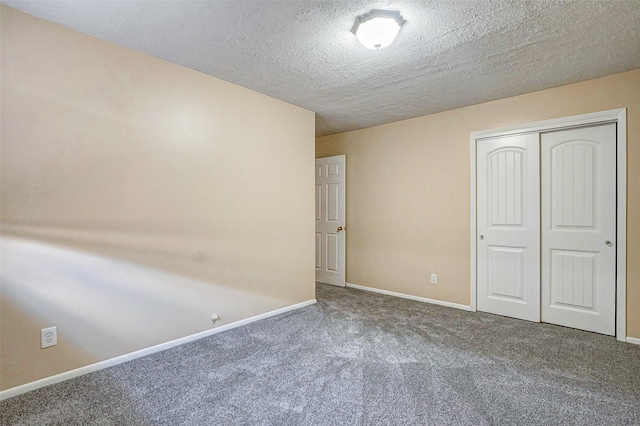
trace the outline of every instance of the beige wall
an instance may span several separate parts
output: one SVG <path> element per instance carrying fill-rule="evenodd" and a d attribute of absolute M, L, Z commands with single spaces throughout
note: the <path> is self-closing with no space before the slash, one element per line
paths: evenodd
<path fill-rule="evenodd" d="M 344 154 L 347 158 L 347 282 L 382 289 L 468 305 L 470 301 L 470 149 L 469 142 L 470 132 L 542 120 L 626 107 L 628 131 L 627 334 L 640 339 L 640 69 L 598 79 L 371 128 L 318 138 L 316 144 L 316 158 Z M 428 284 L 430 273 L 438 273 L 438 285 Z"/>
<path fill-rule="evenodd" d="M 314 298 L 313 183 L 314 113 L 144 54 L 86 36 L 2 6 L 1 11 L 1 171 L 2 261 L 0 390 L 212 328 L 211 314 L 218 312 L 221 325 Z M 39 329 L 57 325 L 59 346 L 40 350 Z"/>

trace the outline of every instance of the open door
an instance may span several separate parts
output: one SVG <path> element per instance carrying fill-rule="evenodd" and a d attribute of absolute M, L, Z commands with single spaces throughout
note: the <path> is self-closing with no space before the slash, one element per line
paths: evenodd
<path fill-rule="evenodd" d="M 316 159 L 316 232 L 315 236 L 316 252 L 316 281 L 344 287 L 345 283 L 346 212 L 346 157 L 343 155 L 331 157 Z"/>

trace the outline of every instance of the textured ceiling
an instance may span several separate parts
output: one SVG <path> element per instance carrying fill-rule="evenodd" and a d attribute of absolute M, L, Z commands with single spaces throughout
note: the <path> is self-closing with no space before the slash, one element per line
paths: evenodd
<path fill-rule="evenodd" d="M 31 2 L 0 0 L 9 6 L 97 37 L 144 52 L 315 111 L 317 135 L 323 135 L 372 126 L 640 68 L 640 0 L 534 0 L 461 1 L 455 0 L 225 1 L 43 1 Z M 370 51 L 360 45 L 350 30 L 357 15 L 367 12 L 373 8 L 399 10 L 407 21 L 393 45 L 381 51 Z"/>

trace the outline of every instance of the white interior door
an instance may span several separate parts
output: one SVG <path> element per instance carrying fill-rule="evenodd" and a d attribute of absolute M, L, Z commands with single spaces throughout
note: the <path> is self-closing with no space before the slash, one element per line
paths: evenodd
<path fill-rule="evenodd" d="M 346 183 L 346 157 L 343 155 L 331 157 L 316 159 L 316 232 L 315 236 L 316 250 L 316 281 L 345 287 L 345 258 L 346 236 L 345 228 L 346 210 L 346 199 L 345 195 Z"/>
<path fill-rule="evenodd" d="M 542 214 L 542 321 L 610 335 L 615 335 L 616 183 L 616 124 L 607 124 L 598 126 L 550 132 L 541 134 Z"/>
<path fill-rule="evenodd" d="M 477 309 L 482 311 L 534 321 L 540 321 L 540 276 L 539 159 L 539 135 L 535 133 L 481 140 L 477 143 Z"/>

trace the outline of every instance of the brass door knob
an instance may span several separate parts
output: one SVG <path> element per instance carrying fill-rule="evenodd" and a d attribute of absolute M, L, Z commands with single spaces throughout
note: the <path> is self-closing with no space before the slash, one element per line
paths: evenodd
<path fill-rule="evenodd" d="M 344 227 L 340 226 L 338 227 L 337 228 L 337 232 L 339 232 L 343 230 L 343 228 Z"/>

